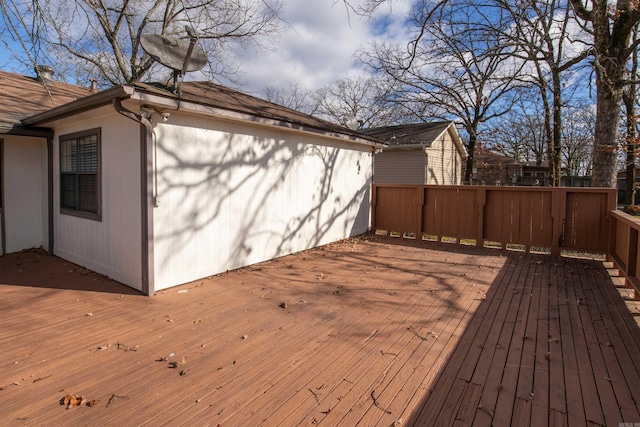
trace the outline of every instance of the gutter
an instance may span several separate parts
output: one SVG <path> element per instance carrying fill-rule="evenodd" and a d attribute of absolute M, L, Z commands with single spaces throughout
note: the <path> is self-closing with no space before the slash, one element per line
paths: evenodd
<path fill-rule="evenodd" d="M 143 88 L 131 85 L 121 85 L 77 100 L 21 120 L 25 126 L 36 126 L 52 121 L 68 117 L 103 106 L 110 105 L 114 99 L 120 99 L 127 98 L 164 107 L 173 111 L 186 111 L 198 114 L 212 116 L 221 119 L 277 128 L 283 130 L 306 133 L 330 139 L 378 148 L 383 148 L 388 145 L 374 137 L 367 137 L 347 130 L 343 133 L 333 130 L 317 128 L 312 126 L 280 119 L 263 117 L 247 113 L 211 106 L 166 95 L 151 92 Z"/>
<path fill-rule="evenodd" d="M 377 148 L 384 148 L 388 145 L 380 140 L 376 140 L 360 137 L 362 136 L 346 133 L 341 133 L 334 131 L 324 130 L 306 125 L 282 120 L 263 117 L 253 115 L 187 101 L 183 99 L 179 101 L 157 95 L 144 93 L 138 90 L 132 99 L 138 99 L 143 102 L 164 106 L 173 111 L 181 111 L 216 117 L 218 119 L 279 129 L 294 132 L 300 132 L 312 135 L 316 137 L 320 137 Z"/>
<path fill-rule="evenodd" d="M 140 155 L 141 217 L 141 284 L 142 292 L 148 296 L 152 296 L 155 292 L 154 281 L 154 257 L 152 239 L 153 241 L 153 213 L 149 206 L 149 194 L 153 194 L 154 188 L 154 178 L 153 174 L 155 166 L 149 154 L 153 149 L 154 136 L 153 125 L 149 118 L 145 115 L 137 114 L 123 107 L 119 98 L 115 97 L 111 99 L 111 104 L 116 111 L 127 118 L 140 124 Z"/>

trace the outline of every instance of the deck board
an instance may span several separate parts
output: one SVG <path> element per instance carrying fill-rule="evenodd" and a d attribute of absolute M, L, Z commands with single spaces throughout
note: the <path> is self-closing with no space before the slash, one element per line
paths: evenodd
<path fill-rule="evenodd" d="M 109 279 L 36 250 L 0 257 L 0 309 L 5 317 L 0 325 L 0 417 L 5 425 L 225 425 L 315 425 L 338 426 L 369 425 L 613 425 L 640 420 L 640 331 L 611 277 L 615 270 L 600 262 L 430 242 L 367 236 L 337 243 L 169 289 L 149 299 Z M 68 392 L 99 400 L 97 406 L 66 409 L 57 402 Z M 187 361 L 172 369 L 169 362 L 180 362 Z"/>

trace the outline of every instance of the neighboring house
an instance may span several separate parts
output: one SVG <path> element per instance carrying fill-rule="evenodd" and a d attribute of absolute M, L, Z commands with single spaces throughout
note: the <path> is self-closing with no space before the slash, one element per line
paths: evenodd
<path fill-rule="evenodd" d="M 90 89 L 47 80 L 52 77 L 50 70 L 42 69 L 41 79 L 0 71 L 0 250 L 0 254 L 14 252 L 29 248 L 40 247 L 51 250 L 48 229 L 51 218 L 49 214 L 48 169 L 52 164 L 53 132 L 49 129 L 22 126 L 20 120 L 29 116 L 90 95 Z"/>
<path fill-rule="evenodd" d="M 20 128 L 39 129 L 48 134 L 41 142 L 39 164 L 29 165 L 43 175 L 40 190 L 33 195 L 43 201 L 33 210 L 49 210 L 49 226 L 42 241 L 48 242 L 54 254 L 117 280 L 150 295 L 155 291 L 366 232 L 369 224 L 373 153 L 385 145 L 377 139 L 209 82 L 183 82 L 180 95 L 158 85 L 135 83 L 118 86 L 22 119 Z M 4 183 L 3 187 L 20 187 L 20 182 Z M 47 167 L 47 140 L 50 147 Z M 10 86 L 2 91 L 18 89 Z"/>
<path fill-rule="evenodd" d="M 432 185 L 461 185 L 466 159 L 466 152 L 456 129 L 454 122 L 431 122 L 426 123 L 391 126 L 361 130 L 365 133 L 385 141 L 388 145 L 382 152 L 375 155 L 374 164 L 374 182 L 379 183 L 427 184 Z"/>
<path fill-rule="evenodd" d="M 522 177 L 522 170 L 523 166 L 512 158 L 481 148 L 480 148 L 475 151 L 472 179 L 472 183 L 483 185 L 516 185 L 518 178 Z"/>
<path fill-rule="evenodd" d="M 491 151 L 481 147 L 477 149 L 474 159 L 474 164 L 472 180 L 472 184 L 490 185 L 546 186 L 550 185 L 550 181 L 548 168 L 548 164 L 545 160 L 539 165 L 535 162 L 519 162 L 512 158 Z M 565 176 L 566 170 L 563 167 L 560 186 L 565 187 L 589 187 L 591 180 L 590 176 Z"/>

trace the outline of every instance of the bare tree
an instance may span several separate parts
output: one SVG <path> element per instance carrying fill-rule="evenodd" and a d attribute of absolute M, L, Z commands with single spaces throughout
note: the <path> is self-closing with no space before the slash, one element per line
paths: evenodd
<path fill-rule="evenodd" d="M 502 32 L 507 43 L 513 43 L 515 47 L 513 54 L 523 60 L 530 62 L 535 71 L 530 74 L 532 84 L 539 88 L 544 114 L 544 125 L 548 138 L 548 158 L 551 185 L 560 186 L 561 171 L 563 94 L 566 90 L 567 79 L 562 74 L 583 61 L 590 55 L 591 46 L 580 41 L 580 30 L 576 23 L 572 8 L 568 0 L 534 0 L 523 2 L 514 2 L 507 0 L 497 0 L 496 5 L 506 11 L 511 18 L 512 25 Z"/>
<path fill-rule="evenodd" d="M 590 103 L 576 102 L 577 103 L 566 105 L 563 109 L 562 152 L 562 166 L 565 170 L 568 176 L 585 176 L 590 175 L 593 155 L 594 137 L 594 125 L 596 114 L 594 106 Z"/>
<path fill-rule="evenodd" d="M 607 0 L 571 0 L 575 12 L 585 23 L 592 32 L 594 49 L 593 64 L 596 77 L 597 102 L 597 114 L 595 126 L 595 138 L 592 185 L 602 187 L 614 187 L 616 182 L 616 164 L 618 148 L 619 122 L 619 113 L 621 109 L 624 88 L 627 83 L 627 64 L 631 55 L 637 49 L 638 39 L 631 43 L 631 35 L 640 19 L 639 3 L 628 0 L 618 0 L 615 4 Z"/>
<path fill-rule="evenodd" d="M 309 90 L 304 88 L 296 83 L 290 83 L 287 88 L 279 88 L 272 86 L 268 86 L 264 88 L 265 99 L 271 102 L 299 111 L 312 115 L 316 113 L 317 108 L 317 104 L 313 97 L 313 93 Z"/>
<path fill-rule="evenodd" d="M 254 43 L 268 43 L 269 37 L 278 32 L 280 4 L 278 0 L 154 0 L 146 1 L 114 0 L 58 0 L 23 2 L 16 0 L 4 0 L 2 4 L 11 6 L 12 17 L 22 16 L 24 22 L 37 21 L 43 23 L 38 28 L 19 24 L 7 30 L 28 45 L 35 39 L 46 50 L 50 58 L 64 62 L 74 61 L 74 65 L 84 74 L 96 77 L 102 84 L 115 84 L 143 79 L 152 69 L 153 62 L 149 55 L 142 53 L 140 42 L 142 35 L 152 33 L 178 38 L 185 37 L 185 25 L 191 25 L 199 34 L 199 44 L 207 53 L 209 60 L 208 72 L 228 77 L 233 77 L 237 69 L 230 53 L 234 47 Z"/>
<path fill-rule="evenodd" d="M 317 115 L 328 120 L 345 125 L 350 120 L 357 120 L 360 128 L 376 127 L 393 124 L 401 121 L 402 112 L 400 107 L 388 99 L 392 84 L 379 77 L 371 77 L 353 76 L 338 80 L 317 90 L 313 95 L 315 102 Z"/>
<path fill-rule="evenodd" d="M 500 13 L 486 14 L 472 3 L 456 3 L 452 0 L 435 10 L 425 6 L 417 9 L 410 21 L 416 30 L 415 41 L 407 47 L 384 44 L 373 45 L 360 59 L 372 69 L 388 75 L 398 87 L 395 101 L 424 119 L 428 117 L 459 120 L 468 134 L 467 150 L 468 156 L 464 180 L 469 183 L 473 170 L 473 159 L 479 128 L 482 123 L 504 114 L 509 111 L 515 99 L 515 89 L 519 84 L 517 78 L 524 64 L 512 56 L 512 47 L 505 45 L 499 35 L 486 29 L 501 23 Z"/>
<path fill-rule="evenodd" d="M 521 162 L 535 162 L 538 167 L 546 160 L 548 136 L 545 130 L 543 108 L 538 96 L 529 97 L 527 92 L 522 91 L 522 96 L 508 113 L 492 121 L 482 133 L 483 138 L 486 142 L 486 147 Z"/>

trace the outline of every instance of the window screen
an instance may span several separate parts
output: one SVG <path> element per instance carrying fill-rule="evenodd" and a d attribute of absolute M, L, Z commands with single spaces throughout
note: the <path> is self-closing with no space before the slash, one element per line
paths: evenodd
<path fill-rule="evenodd" d="M 60 136 L 60 206 L 64 213 L 77 214 L 81 216 L 99 219 L 101 207 L 100 202 L 100 129 L 94 129 L 89 131 L 68 135 Z"/>

